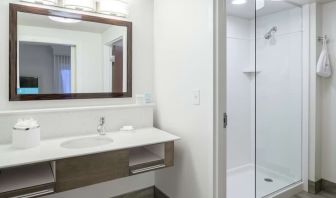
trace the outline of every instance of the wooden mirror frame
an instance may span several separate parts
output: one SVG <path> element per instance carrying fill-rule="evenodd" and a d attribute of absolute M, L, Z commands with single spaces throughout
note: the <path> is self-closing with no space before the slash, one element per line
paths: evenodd
<path fill-rule="evenodd" d="M 95 16 L 62 11 L 16 4 L 10 4 L 9 11 L 10 14 L 9 19 L 9 87 L 9 100 L 12 101 L 43 100 L 51 100 L 74 99 L 108 98 L 121 98 L 132 97 L 132 24 L 131 22 L 114 19 L 106 18 Z M 82 93 L 60 94 L 40 94 L 18 95 L 17 92 L 17 25 L 17 18 L 18 12 L 28 13 L 41 15 L 71 18 L 74 19 L 79 19 L 85 21 L 107 24 L 118 26 L 123 26 L 127 28 L 127 92 L 119 93 Z"/>

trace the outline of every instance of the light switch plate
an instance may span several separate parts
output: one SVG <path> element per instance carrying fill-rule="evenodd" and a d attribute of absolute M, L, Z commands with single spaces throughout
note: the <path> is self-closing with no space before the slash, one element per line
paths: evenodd
<path fill-rule="evenodd" d="M 200 105 L 200 90 L 193 90 L 192 93 L 192 104 L 195 105 Z"/>

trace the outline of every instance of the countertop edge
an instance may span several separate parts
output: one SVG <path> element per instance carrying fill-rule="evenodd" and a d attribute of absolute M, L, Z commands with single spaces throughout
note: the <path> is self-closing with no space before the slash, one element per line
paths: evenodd
<path fill-rule="evenodd" d="M 92 149 L 92 151 L 88 151 L 87 149 L 69 150 L 69 153 L 65 154 L 57 154 L 46 157 L 41 157 L 40 159 L 22 160 L 17 160 L 17 162 L 2 163 L 0 162 L 0 169 L 4 169 L 33 164 L 41 163 L 46 162 L 50 162 L 58 160 L 77 157 L 90 155 L 109 152 L 140 147 L 145 146 L 165 143 L 173 141 L 177 141 L 181 139 L 180 137 L 174 135 L 156 128 L 145 128 L 143 129 L 139 129 L 139 133 L 143 132 L 154 133 L 162 133 L 162 136 L 171 136 L 169 137 L 163 137 L 156 141 L 154 140 L 152 141 L 150 140 L 133 144 L 135 143 L 126 144 L 125 146 L 100 148 L 97 147 Z M 58 139 L 50 139 L 45 141 L 44 143 L 48 143 L 48 141 L 55 141 L 55 143 L 63 141 L 67 138 L 60 138 Z M 27 152 L 31 151 L 31 155 L 38 150 L 22 150 L 23 152 Z M 4 148 L 11 148 L 10 143 L 5 145 L 0 145 Z M 12 152 L 18 152 L 21 150 L 12 150 Z M 65 149 L 63 148 L 55 148 L 54 152 L 58 149 Z M 78 138 L 83 137 L 87 137 L 85 136 L 78 136 Z M 40 149 L 40 146 L 34 149 Z M 69 137 L 70 139 L 75 137 Z M 2 157 L 0 160 L 4 160 Z M 86 136 L 91 136 L 90 134 Z M 0 152 L 2 152 L 1 150 L 0 148 Z M 118 134 L 113 134 L 116 135 Z"/>

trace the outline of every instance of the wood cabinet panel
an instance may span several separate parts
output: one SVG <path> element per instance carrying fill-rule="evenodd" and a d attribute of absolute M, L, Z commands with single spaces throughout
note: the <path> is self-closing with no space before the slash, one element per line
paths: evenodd
<path fill-rule="evenodd" d="M 166 143 L 165 144 L 165 157 L 164 162 L 167 168 L 168 167 L 174 166 L 174 142 L 168 142 Z"/>
<path fill-rule="evenodd" d="M 66 159 L 56 161 L 56 192 L 60 192 L 73 189 L 82 187 L 107 181 L 115 179 L 129 176 L 129 170 L 128 166 L 129 162 L 129 150 L 122 150 L 120 151 L 116 151 L 96 154 L 92 155 L 77 157 Z"/>

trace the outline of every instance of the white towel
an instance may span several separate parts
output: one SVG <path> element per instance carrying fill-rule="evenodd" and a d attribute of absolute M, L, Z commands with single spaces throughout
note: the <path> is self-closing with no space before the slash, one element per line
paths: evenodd
<path fill-rule="evenodd" d="M 330 63 L 329 55 L 327 45 L 327 40 L 325 39 L 323 39 L 323 46 L 322 51 L 319 58 L 317 65 L 317 75 L 321 76 L 322 77 L 327 78 L 331 76 L 332 74 L 332 69 Z"/>

